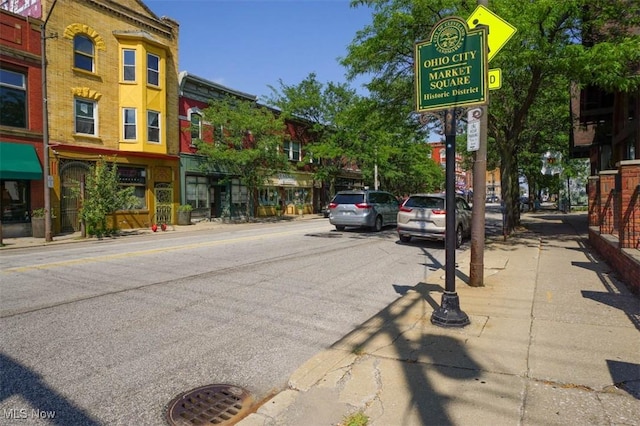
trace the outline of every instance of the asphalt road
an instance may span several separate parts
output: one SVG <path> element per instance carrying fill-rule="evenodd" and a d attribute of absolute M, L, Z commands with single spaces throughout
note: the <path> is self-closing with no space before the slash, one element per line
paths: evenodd
<path fill-rule="evenodd" d="M 420 241 L 400 245 L 393 228 L 379 233 L 364 231 L 336 232 L 324 218 L 290 223 L 238 225 L 202 232 L 154 234 L 128 238 L 3 251 L 1 255 L 0 289 L 1 368 L 0 424 L 48 424 L 71 425 L 163 425 L 167 404 L 178 394 L 200 386 L 219 383 L 241 386 L 258 402 L 283 388 L 290 374 L 307 359 L 331 345 L 444 264 L 443 243 Z M 53 413 L 55 418 L 45 420 L 47 413 Z"/>

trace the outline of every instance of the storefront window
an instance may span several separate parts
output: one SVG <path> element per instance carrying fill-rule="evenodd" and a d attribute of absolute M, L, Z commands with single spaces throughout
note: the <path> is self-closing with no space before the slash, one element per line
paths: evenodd
<path fill-rule="evenodd" d="M 207 177 L 197 176 L 186 176 L 186 203 L 191 205 L 195 209 L 208 208 L 209 204 L 208 199 L 208 188 L 209 186 Z"/>
<path fill-rule="evenodd" d="M 146 172 L 144 168 L 140 167 L 129 167 L 119 166 L 118 169 L 119 180 L 122 187 L 134 186 L 134 194 L 138 201 L 133 207 L 135 209 L 144 209 L 147 207 L 146 198 Z"/>
<path fill-rule="evenodd" d="M 2 218 L 2 222 L 28 222 L 30 219 L 29 204 L 29 181 L 17 180 L 19 181 L 10 181 L 9 180 L 1 182 L 2 192 L 1 204 Z"/>
<path fill-rule="evenodd" d="M 248 203 L 249 201 L 248 188 L 241 183 L 239 179 L 231 179 L 231 193 L 232 215 L 241 215 L 247 212 Z"/>
<path fill-rule="evenodd" d="M 286 204 L 307 204 L 311 203 L 311 192 L 310 188 L 289 188 L 285 189 L 286 199 Z"/>
<path fill-rule="evenodd" d="M 279 205 L 279 198 L 277 188 L 273 187 L 266 187 L 259 190 L 259 204 L 263 206 L 275 206 Z"/>

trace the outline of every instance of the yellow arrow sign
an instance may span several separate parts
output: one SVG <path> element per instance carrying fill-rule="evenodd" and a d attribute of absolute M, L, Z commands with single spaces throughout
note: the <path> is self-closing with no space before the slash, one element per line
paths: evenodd
<path fill-rule="evenodd" d="M 483 25 L 488 27 L 487 43 L 489 48 L 488 59 L 489 62 L 515 33 L 517 29 L 482 5 L 478 5 L 467 21 L 469 28 L 472 29 L 479 25 Z"/>

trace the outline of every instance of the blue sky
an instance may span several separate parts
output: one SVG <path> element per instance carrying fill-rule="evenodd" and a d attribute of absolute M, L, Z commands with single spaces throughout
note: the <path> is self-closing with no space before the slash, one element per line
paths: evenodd
<path fill-rule="evenodd" d="M 320 82 L 346 82 L 345 70 L 338 62 L 338 57 L 346 57 L 346 47 L 355 37 L 356 32 L 371 22 L 371 11 L 363 7 L 351 8 L 348 0 L 144 0 L 146 5 L 157 15 L 170 17 L 180 23 L 179 46 L 179 69 L 239 91 L 262 97 L 272 94 L 268 84 L 278 88 L 280 78 L 286 85 L 298 85 L 310 72 L 315 72 Z M 363 79 L 350 84 L 361 93 L 365 93 L 360 87 Z"/>

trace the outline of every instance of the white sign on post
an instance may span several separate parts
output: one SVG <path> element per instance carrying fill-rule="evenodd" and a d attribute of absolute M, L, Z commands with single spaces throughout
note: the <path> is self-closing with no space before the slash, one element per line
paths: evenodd
<path fill-rule="evenodd" d="M 467 114 L 467 151 L 476 151 L 479 149 L 480 141 L 480 123 L 481 109 L 477 108 L 469 110 Z"/>

